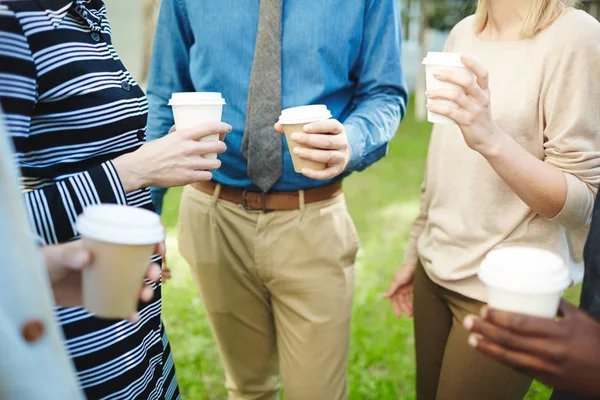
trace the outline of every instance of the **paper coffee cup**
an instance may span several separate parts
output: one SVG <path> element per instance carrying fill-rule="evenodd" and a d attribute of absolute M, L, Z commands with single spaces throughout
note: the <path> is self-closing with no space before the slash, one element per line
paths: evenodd
<path fill-rule="evenodd" d="M 507 247 L 496 249 L 490 252 L 481 264 L 479 272 L 479 279 L 486 285 L 488 296 L 488 305 L 493 308 L 506 311 L 552 319 L 556 317 L 559 304 L 565 289 L 570 286 L 571 280 L 568 268 L 559 256 L 546 250 L 524 247 Z"/>
<path fill-rule="evenodd" d="M 173 93 L 169 103 L 173 110 L 176 129 L 184 129 L 199 125 L 204 122 L 211 121 L 222 121 L 222 106 L 226 104 L 221 94 L 217 92 L 185 92 L 181 93 Z M 199 141 L 212 141 L 219 140 L 219 134 L 205 136 Z M 204 158 L 213 159 L 217 159 L 217 153 L 205 154 Z"/>
<path fill-rule="evenodd" d="M 125 319 L 132 315 L 137 309 L 139 293 L 156 244 L 164 240 L 165 232 L 159 216 L 151 211 L 133 207 L 117 205 L 97 205 L 86 208 L 77 221 L 77 229 L 81 236 L 84 247 L 92 252 L 93 259 L 91 265 L 83 271 L 82 280 L 83 306 L 91 312 L 102 318 L 113 319 Z"/>
<path fill-rule="evenodd" d="M 303 168 L 318 170 L 325 170 L 326 164 L 310 160 L 306 160 L 299 157 L 294 154 L 294 150 L 298 145 L 291 138 L 292 133 L 297 132 L 304 132 L 304 126 L 309 123 L 330 119 L 332 116 L 326 105 L 311 105 L 289 108 L 283 110 L 279 119 L 279 123 L 283 125 L 284 132 L 292 160 L 295 172 L 300 173 Z"/>
<path fill-rule="evenodd" d="M 461 74 L 467 74 L 475 80 L 475 76 L 471 71 L 467 69 L 461 61 L 461 54 L 455 53 L 433 52 L 429 52 L 422 62 L 425 66 L 426 70 L 426 90 L 442 89 L 446 88 L 463 90 L 461 87 L 452 83 L 441 81 L 434 77 L 434 72 L 442 70 L 449 71 L 447 70 L 456 71 Z M 428 110 L 428 121 L 432 123 L 451 125 L 457 125 L 454 121 L 449 118 Z M 450 107 L 458 108 L 457 104 L 449 100 L 431 99 L 427 98 L 427 104 L 444 104 Z"/>

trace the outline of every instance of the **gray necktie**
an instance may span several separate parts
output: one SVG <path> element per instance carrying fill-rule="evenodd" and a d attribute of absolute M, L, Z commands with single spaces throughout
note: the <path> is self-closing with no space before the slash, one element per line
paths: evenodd
<path fill-rule="evenodd" d="M 261 0 L 259 22 L 247 106 L 245 131 L 242 146 L 242 152 L 248 161 L 248 174 L 252 181 L 264 192 L 269 191 L 282 175 L 282 136 L 274 130 L 273 126 L 277 121 L 281 111 L 281 49 L 282 27 L 282 0 Z"/>

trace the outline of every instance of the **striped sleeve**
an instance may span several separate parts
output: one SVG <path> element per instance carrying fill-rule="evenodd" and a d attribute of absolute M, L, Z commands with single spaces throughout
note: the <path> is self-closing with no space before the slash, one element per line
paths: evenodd
<path fill-rule="evenodd" d="M 60 243 L 71 239 L 76 236 L 75 223 L 76 218 L 86 206 L 102 203 L 127 204 L 126 195 L 122 183 L 112 162 L 109 161 L 66 178 L 58 180 L 47 186 L 37 189 L 24 192 L 24 198 L 32 224 L 36 232 L 45 244 Z M 22 160 L 23 143 L 28 138 L 33 114 L 37 101 L 37 73 L 33 55 L 26 37 L 14 13 L 5 5 L 0 5 L 0 102 L 5 112 L 8 130 L 14 141 L 18 160 Z M 29 176 L 25 179 L 34 180 L 38 177 Z"/>

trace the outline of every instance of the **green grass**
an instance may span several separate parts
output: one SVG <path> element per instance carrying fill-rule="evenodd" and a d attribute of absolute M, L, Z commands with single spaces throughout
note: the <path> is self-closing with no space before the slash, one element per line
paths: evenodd
<path fill-rule="evenodd" d="M 418 210 L 419 186 L 423 176 L 427 147 L 431 125 L 414 121 L 411 112 L 404 121 L 396 137 L 391 144 L 389 156 L 363 173 L 355 174 L 345 181 L 345 189 L 351 213 L 354 219 L 361 239 L 362 247 L 356 269 L 356 290 L 352 334 L 352 347 L 349 365 L 349 376 L 352 400 L 414 399 L 415 366 L 412 321 L 406 319 L 398 320 L 393 316 L 388 303 L 379 298 L 386 288 L 390 277 L 401 262 L 411 222 Z M 179 200 L 181 189 L 170 191 L 165 201 L 164 220 L 168 230 L 168 258 L 174 277 L 164 288 L 164 316 L 173 349 L 182 396 L 185 400 L 217 400 L 226 398 L 223 374 L 202 306 L 188 268 L 177 249 L 176 228 Z M 550 391 L 542 385 L 535 383 L 526 399 L 548 399 Z M 577 299 L 577 289 L 568 294 L 571 299 Z"/>

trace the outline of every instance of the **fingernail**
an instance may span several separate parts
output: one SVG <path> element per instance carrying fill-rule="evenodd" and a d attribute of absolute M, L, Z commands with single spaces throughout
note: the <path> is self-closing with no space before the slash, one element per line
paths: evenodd
<path fill-rule="evenodd" d="M 233 128 L 232 127 L 231 125 L 228 125 L 227 130 L 227 132 L 231 132 Z"/>
<path fill-rule="evenodd" d="M 471 347 L 476 348 L 477 346 L 478 341 L 476 336 L 473 334 L 471 335 L 470 335 L 468 339 L 468 343 Z"/>
<path fill-rule="evenodd" d="M 310 124 L 304 126 L 304 131 L 307 132 L 312 132 L 313 128 L 314 127 Z"/>
<path fill-rule="evenodd" d="M 489 307 L 485 306 L 481 308 L 480 314 L 481 318 L 486 319 L 488 315 L 488 308 Z"/>
<path fill-rule="evenodd" d="M 298 133 L 292 133 L 291 138 L 291 139 L 295 141 L 299 140 L 300 136 Z"/>
<path fill-rule="evenodd" d="M 294 154 L 299 156 L 302 155 L 302 150 L 298 148 L 296 148 L 293 150 Z"/>
<path fill-rule="evenodd" d="M 465 317 L 463 321 L 463 325 L 466 329 L 470 331 L 473 327 L 474 325 L 474 319 L 472 315 L 469 315 Z"/>
<path fill-rule="evenodd" d="M 83 265 L 84 267 L 87 262 L 89 258 L 88 252 L 84 250 L 80 250 L 71 255 L 71 262 L 73 266 L 82 267 Z"/>

